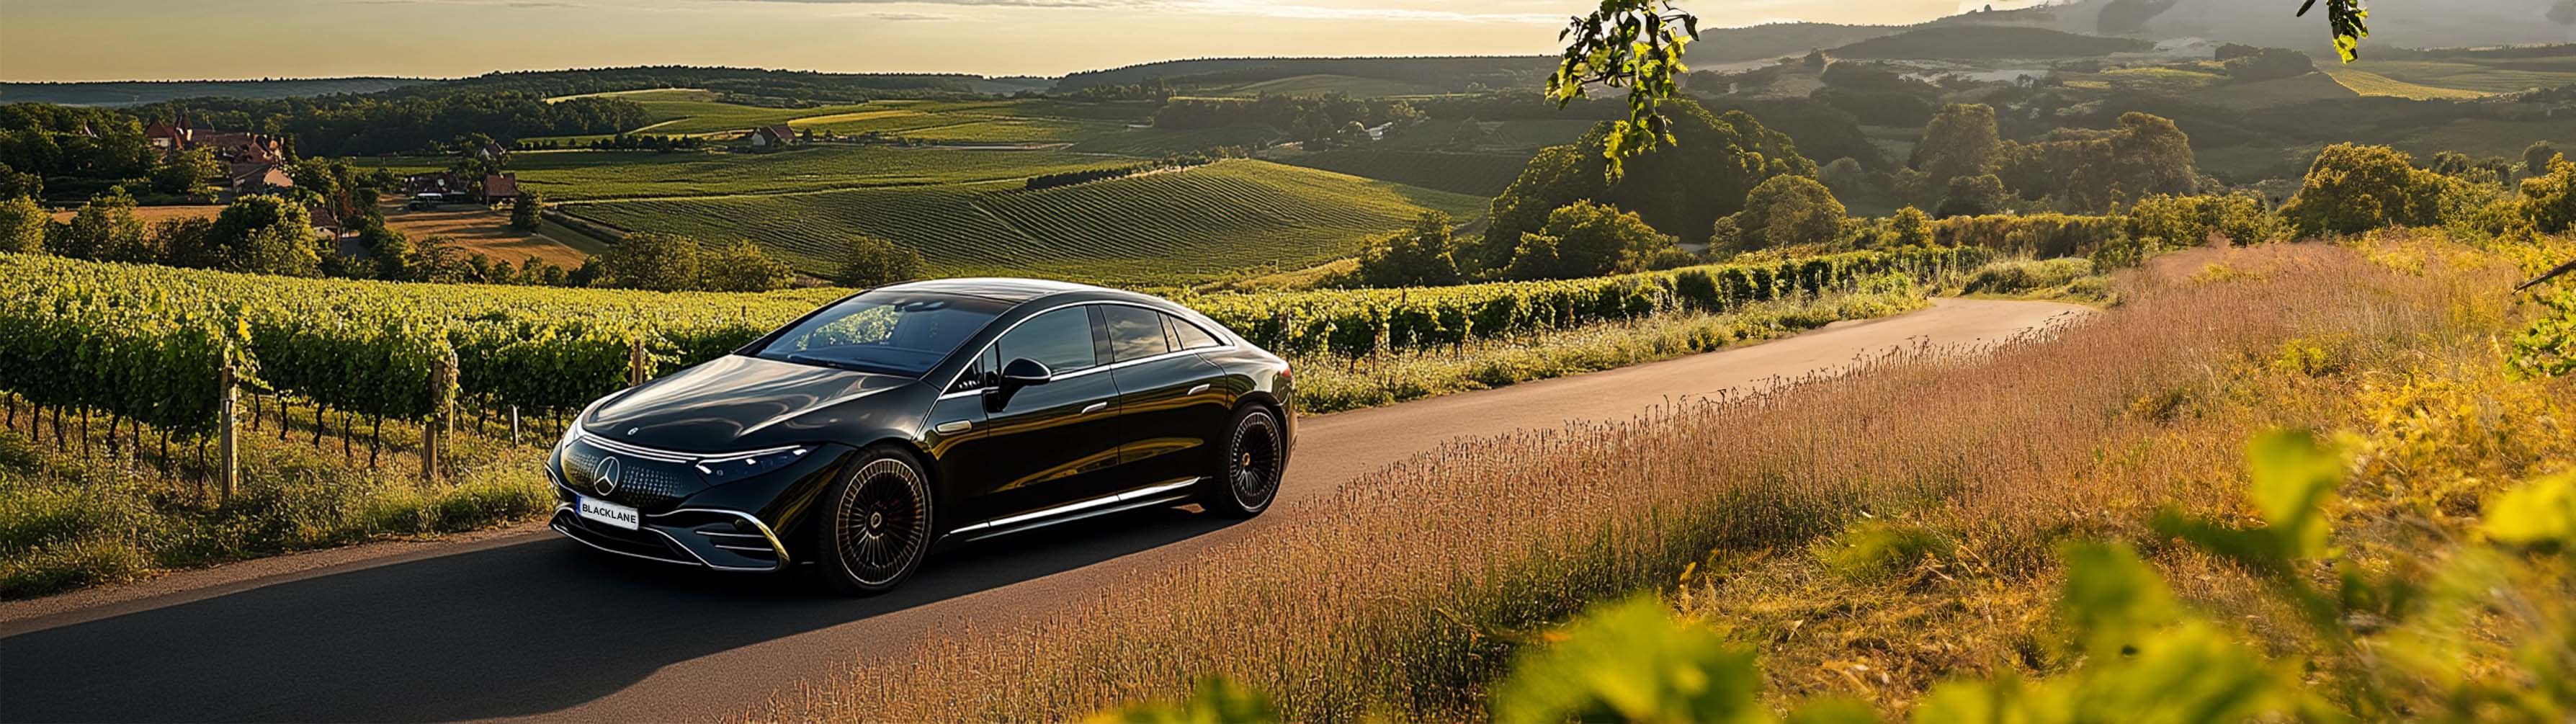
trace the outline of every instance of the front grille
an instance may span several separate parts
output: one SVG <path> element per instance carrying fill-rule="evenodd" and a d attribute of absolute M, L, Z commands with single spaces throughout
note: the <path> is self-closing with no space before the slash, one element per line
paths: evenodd
<path fill-rule="evenodd" d="M 557 529 L 582 541 L 603 549 L 658 560 L 682 563 L 696 563 L 695 558 L 684 551 L 675 549 L 666 538 L 654 533 L 637 530 L 629 530 L 592 522 L 567 509 L 557 513 L 551 523 Z"/>
<path fill-rule="evenodd" d="M 599 497 L 618 503 L 643 508 L 675 502 L 706 487 L 695 472 L 680 464 L 655 461 L 603 451 L 583 441 L 576 441 L 564 449 L 562 456 L 565 482 L 574 490 L 584 495 L 597 496 L 592 484 L 594 472 L 602 459 L 614 455 L 619 461 L 618 486 L 611 494 Z"/>

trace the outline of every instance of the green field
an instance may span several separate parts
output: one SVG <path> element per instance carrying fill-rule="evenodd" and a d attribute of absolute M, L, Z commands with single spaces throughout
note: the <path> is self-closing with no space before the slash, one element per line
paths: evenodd
<path fill-rule="evenodd" d="M 1072 146 L 1069 150 L 1084 152 L 1111 153 L 1149 157 L 1188 152 L 1223 146 L 1259 148 L 1284 138 L 1286 134 L 1267 126 L 1237 125 L 1210 128 L 1175 131 L 1156 128 L 1123 128 L 1117 132 L 1099 134 Z"/>
<path fill-rule="evenodd" d="M 523 186 L 558 201 L 617 198 L 775 193 L 845 188 L 987 181 L 1134 163 L 1132 159 L 1048 150 L 968 150 L 874 146 L 820 145 L 775 152 L 540 151 L 512 154 L 509 169 L 518 175 Z M 404 174 L 444 170 L 446 158 L 352 159 L 362 167 L 383 166 Z"/>
<path fill-rule="evenodd" d="M 2477 91 L 2418 84 L 2367 71 L 2350 68 L 2335 68 L 2327 71 L 2338 83 L 2363 96 L 2386 96 L 2421 100 L 2443 98 L 2459 99 L 2480 97 L 2487 94 Z"/>
<path fill-rule="evenodd" d="M 2400 83 L 2479 95 L 2504 93 L 2576 83 L 2576 56 L 2515 59 L 2401 60 L 2363 60 L 2349 69 L 2386 78 Z"/>
<path fill-rule="evenodd" d="M 1377 97 L 1434 94 L 1444 91 L 1439 87 L 1390 79 L 1331 74 L 1307 74 L 1228 86 L 1200 88 L 1197 92 L 1212 95 L 1254 96 L 1263 95 L 1318 96 L 1330 93 L 1341 93 L 1356 97 Z"/>
<path fill-rule="evenodd" d="M 1527 155 L 1345 149 L 1305 154 L 1279 159 L 1284 163 L 1444 191 L 1487 197 L 1497 195 L 1514 181 L 1528 161 Z"/>
<path fill-rule="evenodd" d="M 1045 99 L 1010 99 L 1004 100 L 952 101 L 891 100 L 804 116 L 788 123 L 794 129 L 850 135 L 873 133 L 939 143 L 966 144 L 1073 143 L 1116 134 L 1132 123 L 1143 123 L 1150 117 L 1151 109 L 1135 103 L 1083 103 Z"/>
<path fill-rule="evenodd" d="M 1262 161 L 1232 160 L 1195 168 L 1030 192 L 1008 182 L 752 196 L 595 202 L 569 206 L 566 211 L 620 228 L 684 234 L 710 239 L 746 238 L 769 247 L 807 271 L 828 271 L 841 241 L 854 232 L 888 237 L 918 248 L 941 274 L 1007 273 L 1117 284 L 1168 284 L 1201 280 L 1248 269 L 1292 269 L 1350 255 L 1366 237 L 1399 229 L 1424 209 L 1438 209 L 1463 219 L 1481 214 L 1486 199 Z"/>

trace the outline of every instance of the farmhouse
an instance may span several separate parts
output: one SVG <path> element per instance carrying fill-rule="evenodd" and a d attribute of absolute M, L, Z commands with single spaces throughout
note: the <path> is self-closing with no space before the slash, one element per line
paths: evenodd
<path fill-rule="evenodd" d="M 183 122 L 180 126 L 157 122 L 146 127 L 145 134 L 148 143 L 164 155 L 201 148 L 210 150 L 218 160 L 230 163 L 279 163 L 285 158 L 283 141 L 278 137 L 243 131 L 225 131 L 186 127 Z"/>
<path fill-rule="evenodd" d="M 486 176 L 483 185 L 483 195 L 486 203 L 494 203 L 505 200 L 515 201 L 519 194 L 516 188 L 515 172 Z"/>
<path fill-rule="evenodd" d="M 228 187 L 236 193 L 247 193 L 292 187 L 293 182 L 280 165 L 273 162 L 236 162 L 227 164 Z"/>
<path fill-rule="evenodd" d="M 472 151 L 478 159 L 489 161 L 506 162 L 510 154 L 509 150 L 495 142 L 485 141 Z"/>
<path fill-rule="evenodd" d="M 779 147 L 797 144 L 797 134 L 787 125 L 774 125 L 756 128 L 750 135 L 750 142 L 755 147 Z"/>

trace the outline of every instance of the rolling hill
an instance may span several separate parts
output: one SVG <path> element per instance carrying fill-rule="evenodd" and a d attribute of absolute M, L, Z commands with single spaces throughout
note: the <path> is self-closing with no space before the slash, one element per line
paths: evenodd
<path fill-rule="evenodd" d="M 1126 284 L 1173 284 L 1208 279 L 1248 269 L 1296 269 L 1354 253 L 1365 237 L 1397 230 L 1426 208 L 1463 218 L 1481 214 L 1486 199 L 1262 161 L 1230 160 L 1204 166 L 1034 191 L 1006 182 L 767 195 L 595 202 L 566 205 L 567 212 L 622 229 L 684 234 L 708 239 L 745 238 L 768 247 L 808 272 L 829 272 L 839 244 L 853 233 L 883 236 L 914 246 L 942 274 L 1018 274 Z"/>

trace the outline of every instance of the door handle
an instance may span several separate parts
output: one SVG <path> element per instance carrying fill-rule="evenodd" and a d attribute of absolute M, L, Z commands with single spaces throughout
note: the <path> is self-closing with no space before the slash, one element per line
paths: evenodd
<path fill-rule="evenodd" d="M 1200 394 L 1210 389 L 1212 385 L 1203 383 L 1190 388 L 1186 394 L 1192 396 Z"/>
<path fill-rule="evenodd" d="M 1102 402 L 1095 402 L 1083 408 L 1079 414 L 1086 415 L 1101 411 L 1107 408 L 1108 403 L 1104 401 Z"/>
<path fill-rule="evenodd" d="M 938 424 L 934 429 L 938 434 L 955 434 L 965 432 L 972 428 L 972 421 L 958 420 Z"/>

